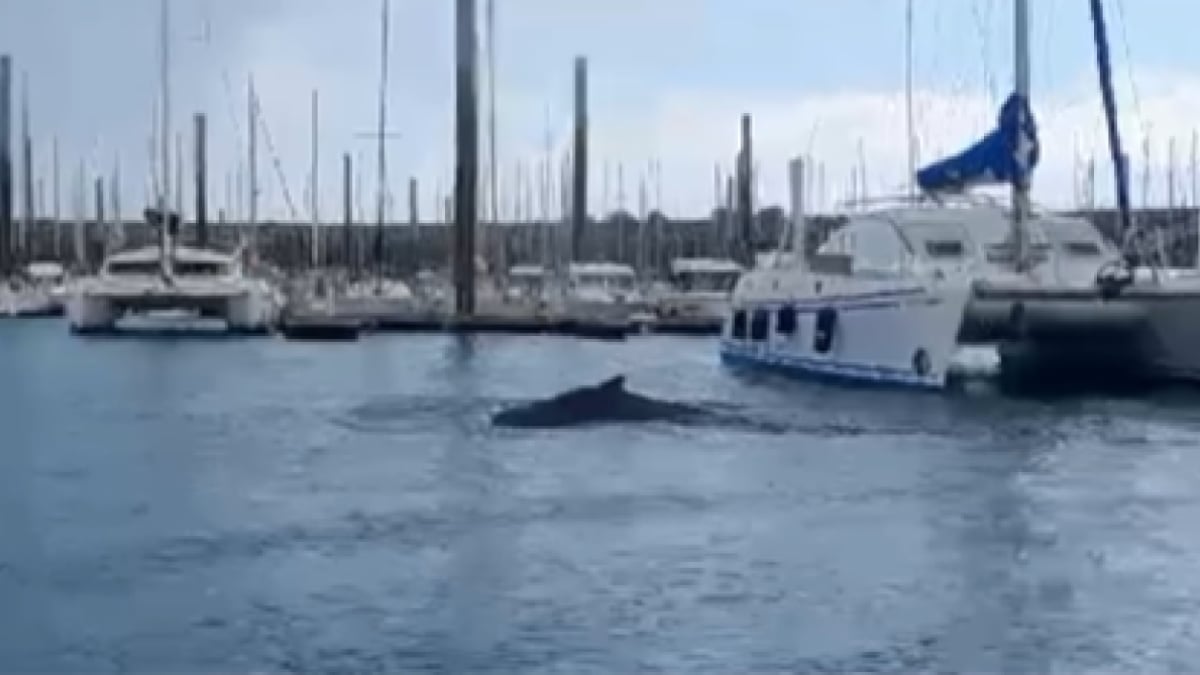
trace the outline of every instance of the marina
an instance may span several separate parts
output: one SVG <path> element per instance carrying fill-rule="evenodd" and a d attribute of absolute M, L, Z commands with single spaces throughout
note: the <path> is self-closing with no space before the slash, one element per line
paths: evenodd
<path fill-rule="evenodd" d="M 1200 395 L 1200 127 L 1193 129 L 1189 168 L 1180 123 L 1200 99 L 1200 60 L 1146 49 L 1182 41 L 1156 8 L 1092 0 L 1065 4 L 980 0 L 761 0 L 762 8 L 715 0 L 700 11 L 590 3 L 547 6 L 491 0 L 250 3 L 117 0 L 67 13 L 26 2 L 0 28 L 0 533 L 0 673 L 717 673 L 1184 672 L 1200 657 L 1194 575 Z M 1155 58 L 1179 64 L 1179 72 L 1146 71 Z"/>

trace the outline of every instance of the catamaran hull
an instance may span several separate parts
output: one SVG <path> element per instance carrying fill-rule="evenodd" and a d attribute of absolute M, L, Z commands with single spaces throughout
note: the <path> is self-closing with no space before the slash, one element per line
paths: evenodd
<path fill-rule="evenodd" d="M 1000 344 L 1001 370 L 1009 383 L 1082 384 L 1181 382 L 1200 383 L 1200 284 L 1200 280 L 1162 285 L 1134 285 L 1113 298 L 1103 298 L 1093 289 L 1044 289 L 991 293 L 971 299 L 959 338 L 963 342 Z"/>
<path fill-rule="evenodd" d="M 120 322 L 128 315 L 156 315 L 159 323 L 175 323 L 185 326 L 191 325 L 193 315 L 197 318 L 214 318 L 222 320 L 227 332 L 234 334 L 260 334 L 269 332 L 278 319 L 278 307 L 269 293 L 251 291 L 231 292 L 187 292 L 182 290 L 176 293 L 162 292 L 135 294 L 123 293 L 81 292 L 71 297 L 67 305 L 67 315 L 71 330 L 77 334 L 103 334 L 120 330 Z M 178 321 L 167 320 L 179 317 Z"/>
<path fill-rule="evenodd" d="M 970 291 L 965 288 L 941 287 L 916 287 L 908 289 L 794 301 L 759 302 L 737 307 L 724 327 L 721 345 L 722 360 L 733 366 L 766 368 L 794 376 L 938 390 L 945 387 L 957 349 L 956 339 Z M 786 308 L 795 311 L 795 330 L 781 332 L 781 314 L 787 314 Z M 735 328 L 738 312 L 743 312 L 746 329 L 743 337 Z M 766 332 L 755 333 L 751 325 L 766 318 Z"/>

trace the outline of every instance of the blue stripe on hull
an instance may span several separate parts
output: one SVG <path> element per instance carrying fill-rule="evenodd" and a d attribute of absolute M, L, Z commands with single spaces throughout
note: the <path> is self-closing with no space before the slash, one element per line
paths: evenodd
<path fill-rule="evenodd" d="M 943 389 L 943 385 L 935 380 L 921 377 L 912 372 L 891 368 L 830 361 L 778 354 L 753 353 L 723 344 L 720 351 L 723 362 L 730 366 L 768 370 L 794 377 L 886 386 L 893 386 L 925 390 L 938 391 Z"/>

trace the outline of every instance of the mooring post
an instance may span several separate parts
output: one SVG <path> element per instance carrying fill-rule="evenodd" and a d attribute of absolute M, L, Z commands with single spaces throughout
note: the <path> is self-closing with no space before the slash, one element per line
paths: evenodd
<path fill-rule="evenodd" d="M 33 174 L 33 150 L 30 115 L 30 103 L 28 77 L 24 76 L 22 82 L 22 95 L 21 160 L 22 184 L 21 188 L 22 202 L 22 222 L 13 248 L 15 260 L 31 261 L 35 258 L 31 252 L 31 243 L 35 237 L 34 181 Z"/>
<path fill-rule="evenodd" d="M 0 277 L 7 275 L 12 270 L 13 196 L 13 173 L 11 139 L 11 55 L 0 55 Z"/>
<path fill-rule="evenodd" d="M 102 177 L 96 177 L 93 182 L 94 186 L 95 214 L 95 226 L 100 232 L 102 236 L 106 233 L 107 227 L 107 223 L 105 207 L 104 185 Z M 93 238 L 88 237 L 87 241 L 89 245 Z"/>
<path fill-rule="evenodd" d="M 585 57 L 580 56 L 575 59 L 574 97 L 575 119 L 574 123 L 573 186 L 571 199 L 572 209 L 572 221 L 570 243 L 571 261 L 580 261 L 583 256 L 582 245 L 583 235 L 588 213 L 588 128 L 587 61 Z"/>
<path fill-rule="evenodd" d="M 353 204 L 353 165 L 350 153 L 343 153 L 343 219 L 344 223 L 342 236 L 343 260 L 348 273 L 352 273 L 355 268 L 354 256 L 352 250 Z"/>
<path fill-rule="evenodd" d="M 206 141 L 207 125 L 205 113 L 198 113 L 194 115 L 195 139 L 195 209 L 197 244 L 200 248 L 208 246 L 207 199 L 207 146 Z"/>
<path fill-rule="evenodd" d="M 415 177 L 410 177 L 408 183 L 408 191 L 409 229 L 407 239 L 407 245 L 412 254 L 412 261 L 414 270 L 419 270 L 421 266 L 421 238 L 419 205 L 418 196 L 419 192 L 418 181 Z"/>
<path fill-rule="evenodd" d="M 457 0 L 456 13 L 457 76 L 456 99 L 456 128 L 457 162 L 455 192 L 455 245 L 454 272 L 456 291 L 455 312 L 461 317 L 474 315 L 475 309 L 475 232 L 478 218 L 477 205 L 478 161 L 477 43 L 475 5 L 474 0 Z"/>
<path fill-rule="evenodd" d="M 753 229 L 754 215 L 753 192 L 753 183 L 752 123 L 750 114 L 743 114 L 741 121 L 741 148 L 738 159 L 737 186 L 738 227 L 736 252 L 741 263 L 747 267 L 754 265 Z"/>

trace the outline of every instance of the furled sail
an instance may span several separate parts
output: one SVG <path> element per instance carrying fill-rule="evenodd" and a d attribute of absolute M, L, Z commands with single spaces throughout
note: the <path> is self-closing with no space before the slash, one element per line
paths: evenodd
<path fill-rule="evenodd" d="M 1035 121 L 1027 98 L 1014 92 L 1001 107 L 997 128 L 970 148 L 955 156 L 939 161 L 918 171 L 917 183 L 924 192 L 960 192 L 977 185 L 1008 183 L 1027 185 L 1039 159 L 1040 150 Z"/>

